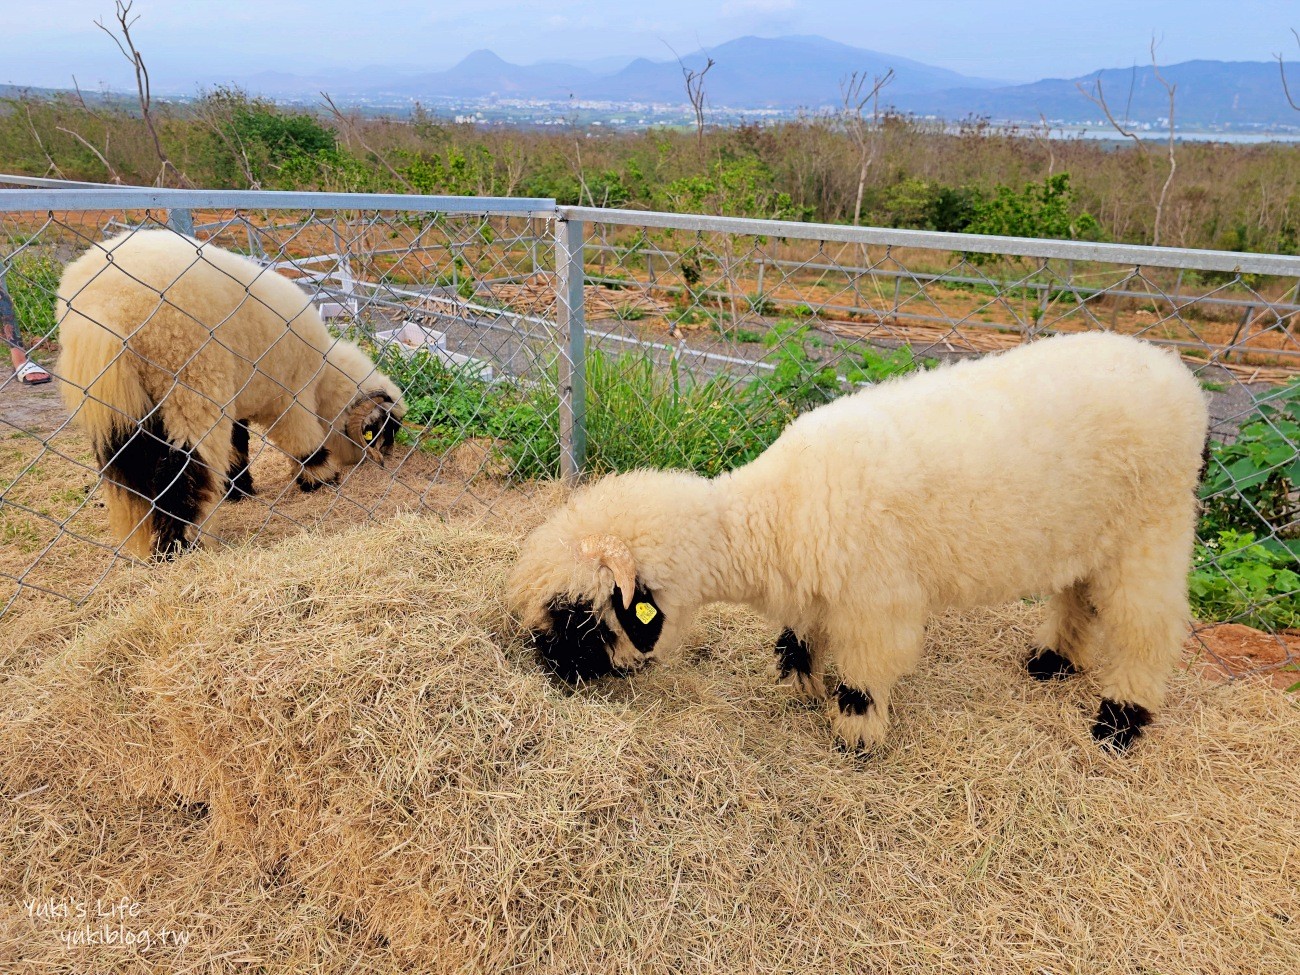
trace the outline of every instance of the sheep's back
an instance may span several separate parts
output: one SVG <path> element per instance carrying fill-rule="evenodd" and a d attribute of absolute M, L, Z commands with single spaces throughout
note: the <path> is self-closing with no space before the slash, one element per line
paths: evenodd
<path fill-rule="evenodd" d="M 802 416 L 741 477 L 778 502 L 788 558 L 819 560 L 808 569 L 849 582 L 865 558 L 923 567 L 943 603 L 977 603 L 1068 583 L 1112 556 L 1127 539 L 1156 523 L 1178 532 L 1195 513 L 1194 491 L 1207 427 L 1206 399 L 1194 377 L 1176 357 L 1138 340 L 1106 333 L 1048 339 L 1003 355 L 941 368 L 865 390 Z M 828 527 L 843 543 L 828 547 L 828 556 L 808 555 L 807 538 L 824 535 Z"/>
<path fill-rule="evenodd" d="M 237 393 L 241 399 L 260 401 L 299 394 L 317 373 L 329 338 L 307 295 L 291 281 L 238 255 L 162 230 L 134 232 L 93 247 L 66 268 L 60 287 L 61 339 L 70 359 L 93 347 L 97 356 L 127 354 L 155 401 L 170 393 L 178 378 L 181 384 L 223 401 Z"/>

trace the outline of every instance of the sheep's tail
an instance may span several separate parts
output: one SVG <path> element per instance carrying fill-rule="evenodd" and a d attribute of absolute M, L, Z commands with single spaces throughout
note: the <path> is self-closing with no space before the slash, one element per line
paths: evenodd
<path fill-rule="evenodd" d="M 188 442 L 180 442 L 168 425 L 166 402 L 161 407 L 148 393 L 139 374 L 144 361 L 124 346 L 123 339 L 106 328 L 76 329 L 67 338 L 58 369 L 61 391 L 69 411 L 89 436 L 103 478 L 111 531 L 126 551 L 140 558 L 175 555 L 189 547 L 189 529 L 197 523 L 197 515 L 218 492 L 216 478 Z"/>

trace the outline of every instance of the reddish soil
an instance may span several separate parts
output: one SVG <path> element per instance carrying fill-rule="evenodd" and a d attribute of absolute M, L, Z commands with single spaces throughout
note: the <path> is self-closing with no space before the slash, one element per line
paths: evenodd
<path fill-rule="evenodd" d="M 1223 680 L 1238 677 L 1256 677 L 1269 680 L 1275 687 L 1285 689 L 1300 681 L 1300 674 L 1296 669 L 1300 662 L 1300 632 L 1290 631 L 1278 634 L 1271 634 L 1240 624 L 1225 623 L 1204 627 L 1189 637 L 1186 646 L 1191 655 L 1187 667 L 1199 670 L 1206 679 Z"/>

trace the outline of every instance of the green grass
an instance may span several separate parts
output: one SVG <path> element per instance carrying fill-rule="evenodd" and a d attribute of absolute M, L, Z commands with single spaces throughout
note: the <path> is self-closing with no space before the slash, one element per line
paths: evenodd
<path fill-rule="evenodd" d="M 19 256 L 10 266 L 4 283 L 12 299 L 21 332 L 28 343 L 43 339 L 57 339 L 57 327 L 55 313 L 55 298 L 63 267 L 48 256 Z"/>

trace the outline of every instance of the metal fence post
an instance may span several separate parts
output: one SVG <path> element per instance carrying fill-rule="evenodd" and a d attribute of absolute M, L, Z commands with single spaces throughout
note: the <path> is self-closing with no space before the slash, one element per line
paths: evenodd
<path fill-rule="evenodd" d="M 188 209 L 170 209 L 168 213 L 167 226 L 176 232 L 190 237 L 194 237 L 194 226 L 192 212 Z"/>
<path fill-rule="evenodd" d="M 585 407 L 586 403 L 585 374 L 584 255 L 584 223 L 579 220 L 557 219 L 555 223 L 555 250 L 558 333 L 561 341 L 567 341 L 561 352 L 559 367 L 559 392 L 561 475 L 566 482 L 576 482 L 585 463 L 586 443 Z"/>

